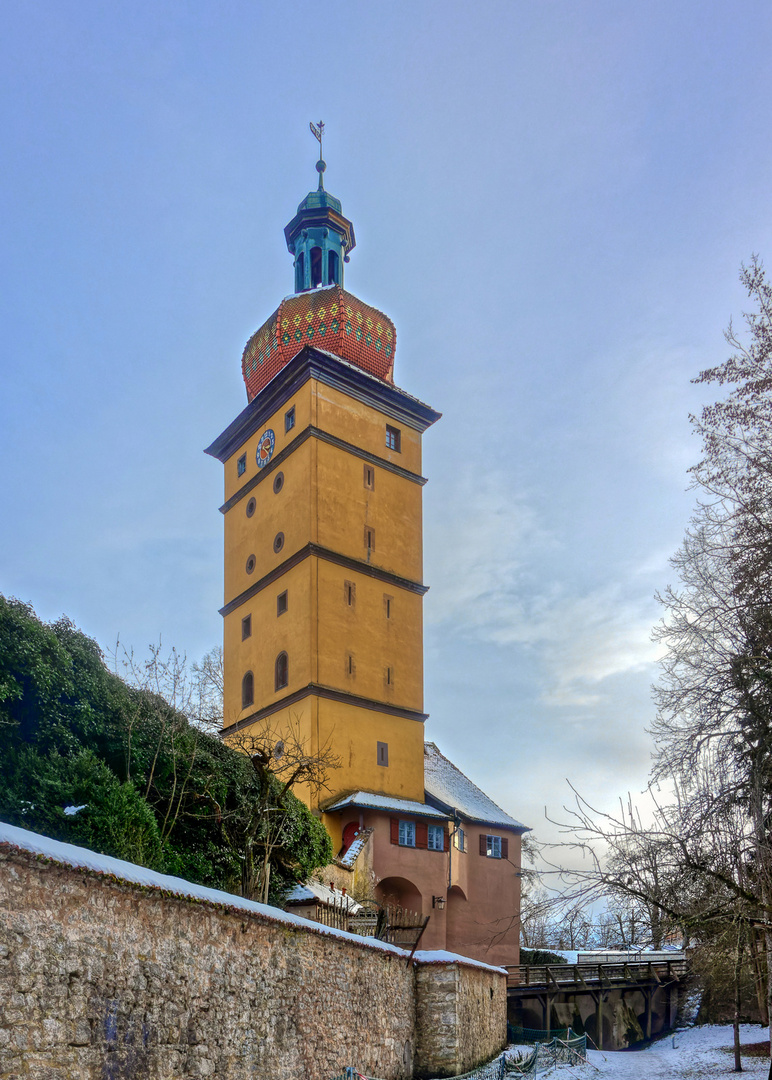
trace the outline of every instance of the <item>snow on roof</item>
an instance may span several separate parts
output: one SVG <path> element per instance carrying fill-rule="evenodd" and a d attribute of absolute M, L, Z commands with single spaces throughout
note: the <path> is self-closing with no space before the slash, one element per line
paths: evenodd
<path fill-rule="evenodd" d="M 443 821 L 447 819 L 447 814 L 423 803 L 375 794 L 368 792 L 359 791 L 337 801 L 325 809 L 326 813 L 344 809 L 348 807 L 367 808 L 430 818 Z"/>
<path fill-rule="evenodd" d="M 359 831 L 354 840 L 341 858 L 337 860 L 340 865 L 347 869 L 352 868 L 358 856 L 365 846 L 374 829 L 367 828 Z"/>
<path fill-rule="evenodd" d="M 285 899 L 285 903 L 307 903 L 318 901 L 328 906 L 343 907 L 347 909 L 349 913 L 355 914 L 361 909 L 361 905 L 348 895 L 339 890 L 334 890 L 320 882 L 314 880 L 310 880 L 304 883 L 299 883 L 290 890 Z"/>
<path fill-rule="evenodd" d="M 531 831 L 504 811 L 442 754 L 434 743 L 425 743 L 424 771 L 426 796 L 450 813 L 457 810 L 461 817 L 471 821 L 503 827 L 521 832 Z"/>

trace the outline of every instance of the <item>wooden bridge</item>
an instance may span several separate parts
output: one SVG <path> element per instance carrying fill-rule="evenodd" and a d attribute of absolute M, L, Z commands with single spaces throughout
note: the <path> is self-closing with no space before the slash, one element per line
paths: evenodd
<path fill-rule="evenodd" d="M 618 1049 L 647 1040 L 670 1029 L 674 1024 L 678 1007 L 689 973 L 688 963 L 682 956 L 672 959 L 662 959 L 546 965 L 521 965 L 508 967 L 508 1018 L 513 1026 L 549 1030 L 570 1026 L 576 1031 L 584 1031 L 599 1048 Z"/>

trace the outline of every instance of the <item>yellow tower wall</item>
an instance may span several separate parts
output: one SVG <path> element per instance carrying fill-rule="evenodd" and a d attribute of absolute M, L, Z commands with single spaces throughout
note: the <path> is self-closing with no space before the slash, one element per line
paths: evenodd
<path fill-rule="evenodd" d="M 343 792 L 365 790 L 423 801 L 422 509 L 421 430 L 438 415 L 400 391 L 335 360 L 312 354 L 305 370 L 300 356 L 278 375 L 210 448 L 225 464 L 224 726 L 229 742 L 246 744 L 251 736 L 279 738 L 300 730 L 312 754 L 328 746 L 341 759 L 325 793 L 296 790 L 312 806 Z M 270 428 L 276 437 L 271 461 L 261 470 L 255 461 L 259 439 Z M 274 664 L 282 651 L 288 655 L 288 684 L 277 689 Z M 254 700 L 242 708 L 242 679 L 248 671 L 254 676 Z M 377 743 L 388 744 L 388 766 L 378 763 Z M 387 426 L 398 432 L 399 449 L 387 446 Z M 287 592 L 286 612 L 277 613 L 277 596 Z M 328 371 L 324 379 L 311 375 L 315 362 Z M 248 616 L 252 633 L 244 638 L 241 624 Z M 286 416 L 294 409 L 294 425 L 286 431 Z M 246 469 L 238 476 L 238 461 L 244 456 Z M 375 540 L 368 550 L 366 529 Z M 275 550 L 278 533 L 284 542 Z"/>

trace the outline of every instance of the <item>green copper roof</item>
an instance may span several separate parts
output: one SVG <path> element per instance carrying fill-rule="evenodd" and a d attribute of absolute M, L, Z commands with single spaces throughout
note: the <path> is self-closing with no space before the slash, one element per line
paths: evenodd
<path fill-rule="evenodd" d="M 342 204 L 338 199 L 331 195 L 322 187 L 309 193 L 301 202 L 298 207 L 298 214 L 304 210 L 310 209 L 330 208 L 342 214 Z"/>

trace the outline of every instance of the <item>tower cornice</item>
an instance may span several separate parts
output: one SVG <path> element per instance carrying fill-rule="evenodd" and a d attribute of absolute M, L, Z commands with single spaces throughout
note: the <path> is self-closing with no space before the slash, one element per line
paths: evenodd
<path fill-rule="evenodd" d="M 224 463 L 245 441 L 255 434 L 276 411 L 310 379 L 315 379 L 332 388 L 343 391 L 351 397 L 378 410 L 396 421 L 422 433 L 441 417 L 441 413 L 392 384 L 371 375 L 358 366 L 322 350 L 306 346 L 289 361 L 221 434 L 204 451 Z"/>

